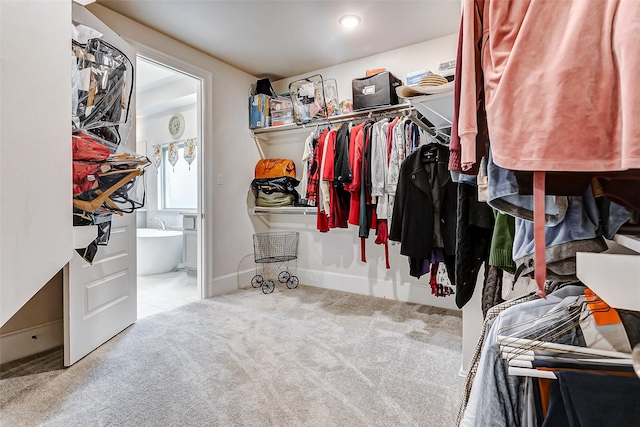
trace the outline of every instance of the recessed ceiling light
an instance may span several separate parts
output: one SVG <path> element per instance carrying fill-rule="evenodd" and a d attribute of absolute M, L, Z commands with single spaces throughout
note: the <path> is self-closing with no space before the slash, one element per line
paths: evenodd
<path fill-rule="evenodd" d="M 355 15 L 346 15 L 341 17 L 339 21 L 341 25 L 345 27 L 350 28 L 357 26 L 360 22 L 361 20 L 359 16 Z"/>

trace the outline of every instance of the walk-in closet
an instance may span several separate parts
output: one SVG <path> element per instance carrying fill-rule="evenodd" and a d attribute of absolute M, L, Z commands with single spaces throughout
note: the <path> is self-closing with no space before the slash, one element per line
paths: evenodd
<path fill-rule="evenodd" d="M 640 65 L 640 1 L 630 0 L 238 1 L 148 1 L 64 0 L 27 2 L 0 1 L 2 184 L 0 256 L 0 420 L 8 425 L 37 426 L 105 425 L 549 427 L 562 426 L 635 427 L 640 421 L 640 124 L 640 86 L 635 75 Z M 159 284 L 160 275 L 187 278 L 199 295 L 186 301 L 166 296 L 168 310 L 144 310 L 142 295 Z M 143 252 L 135 228 L 150 229 Z M 196 79 L 188 84 L 168 75 L 171 70 Z M 169 67 L 163 71 L 149 69 L 149 61 Z M 187 185 L 196 191 L 185 205 Z"/>

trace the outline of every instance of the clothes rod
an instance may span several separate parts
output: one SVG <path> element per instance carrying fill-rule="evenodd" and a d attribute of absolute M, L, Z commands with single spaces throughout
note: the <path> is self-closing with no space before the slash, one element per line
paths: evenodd
<path fill-rule="evenodd" d="M 250 209 L 250 214 L 253 215 L 283 214 L 294 215 L 317 215 L 317 207 L 255 207 Z"/>
<path fill-rule="evenodd" d="M 321 126 L 326 125 L 336 124 L 358 120 L 364 120 L 371 119 L 375 117 L 392 117 L 397 116 L 407 111 L 411 112 L 416 111 L 415 107 L 406 103 L 391 106 L 381 107 L 369 111 L 365 110 L 356 111 L 342 115 L 326 117 L 298 125 L 299 127 L 304 128 Z"/>

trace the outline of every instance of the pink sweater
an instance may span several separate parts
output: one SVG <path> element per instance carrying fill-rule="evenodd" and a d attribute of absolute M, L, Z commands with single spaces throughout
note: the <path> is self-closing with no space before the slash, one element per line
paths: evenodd
<path fill-rule="evenodd" d="M 463 16 L 463 63 L 458 131 L 461 143 L 462 169 L 468 169 L 475 161 L 475 145 L 477 130 L 476 115 L 478 87 L 476 68 L 480 65 L 483 71 L 488 127 L 494 161 L 497 165 L 514 170 L 572 171 L 608 171 L 640 168 L 640 84 L 637 79 L 640 68 L 640 0 L 514 0 L 465 0 Z M 476 47 L 481 37 L 483 48 L 479 52 Z"/>

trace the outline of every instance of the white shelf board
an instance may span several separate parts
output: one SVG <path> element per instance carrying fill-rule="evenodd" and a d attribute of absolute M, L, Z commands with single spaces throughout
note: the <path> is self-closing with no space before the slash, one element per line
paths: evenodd
<path fill-rule="evenodd" d="M 307 215 L 317 215 L 317 207 L 254 207 L 249 210 L 251 215 L 270 214 L 284 214 Z"/>
<path fill-rule="evenodd" d="M 613 240 L 617 243 L 630 249 L 636 252 L 640 253 L 640 234 L 615 234 Z M 640 287 L 640 282 L 639 285 Z"/>
<path fill-rule="evenodd" d="M 307 133 L 319 126 L 347 121 L 357 119 L 373 117 L 378 114 L 400 111 L 411 107 L 410 103 L 406 102 L 400 104 L 373 108 L 365 110 L 356 111 L 349 113 L 340 115 L 332 116 L 326 119 L 319 119 L 303 125 L 292 124 L 263 128 L 253 129 L 253 134 L 261 138 L 268 138 L 273 134 L 277 134 L 283 132 L 292 133 L 303 132 Z"/>
<path fill-rule="evenodd" d="M 577 257 L 577 276 L 585 285 L 591 289 L 609 305 L 617 309 L 624 309 L 640 311 L 640 255 L 604 253 L 590 253 L 578 252 Z"/>
<path fill-rule="evenodd" d="M 263 128 L 253 129 L 252 131 L 254 136 L 264 140 L 270 140 L 285 134 L 290 134 L 307 133 L 319 126 L 331 124 L 335 124 L 358 119 L 373 118 L 377 115 L 389 113 L 400 112 L 409 109 L 414 109 L 418 111 L 438 129 L 447 128 L 451 126 L 453 114 L 453 89 L 449 91 L 437 94 L 420 96 L 411 98 L 407 101 L 400 104 L 373 108 L 365 110 L 355 111 L 351 113 L 334 116 L 324 119 L 316 120 L 303 125 L 292 124 Z"/>

